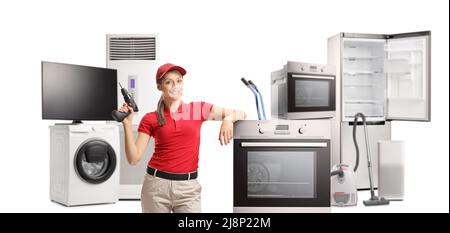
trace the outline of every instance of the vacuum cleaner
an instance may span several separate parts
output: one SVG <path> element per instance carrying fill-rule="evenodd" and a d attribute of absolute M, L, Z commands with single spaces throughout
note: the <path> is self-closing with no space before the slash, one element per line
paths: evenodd
<path fill-rule="evenodd" d="M 369 200 L 364 200 L 363 202 L 365 206 L 385 205 L 389 204 L 389 201 L 382 197 L 377 197 L 375 194 L 373 185 L 372 168 L 371 156 L 370 151 L 368 135 L 365 115 L 361 113 L 357 113 L 355 116 L 353 128 L 353 138 L 356 150 L 356 152 L 359 158 L 359 149 L 356 140 L 356 132 L 357 120 L 359 116 L 362 120 L 362 122 L 364 127 L 365 139 L 367 154 L 367 159 L 368 167 L 371 197 Z"/>
<path fill-rule="evenodd" d="M 334 166 L 331 172 L 331 205 L 336 206 L 353 206 L 357 205 L 357 189 L 355 172 L 357 171 L 359 164 L 359 149 L 356 138 L 356 130 L 358 123 L 358 118 L 362 118 L 362 123 L 364 127 L 365 139 L 370 182 L 371 198 L 368 200 L 363 201 L 365 206 L 382 205 L 389 204 L 389 201 L 381 197 L 375 196 L 373 185 L 371 157 L 369 143 L 368 134 L 365 115 L 361 113 L 357 113 L 354 117 L 353 132 L 353 139 L 356 151 L 356 160 L 354 169 L 349 165 L 343 164 L 338 164 Z"/>
<path fill-rule="evenodd" d="M 266 116 L 264 106 L 263 100 L 261 94 L 255 84 L 250 80 L 247 81 L 244 77 L 240 79 L 253 93 L 255 96 L 256 105 L 257 109 L 258 119 L 261 120 L 266 120 Z"/>
<path fill-rule="evenodd" d="M 359 164 L 359 154 L 357 149 L 355 166 L 353 167 L 350 165 L 344 164 L 340 164 L 334 165 L 331 174 L 331 182 L 330 180 L 331 188 L 331 205 L 340 207 L 347 206 L 357 206 L 357 189 L 355 172 L 357 171 Z"/>

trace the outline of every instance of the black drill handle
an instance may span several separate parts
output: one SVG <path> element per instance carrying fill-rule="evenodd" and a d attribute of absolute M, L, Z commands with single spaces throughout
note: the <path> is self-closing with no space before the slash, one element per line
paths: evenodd
<path fill-rule="evenodd" d="M 122 122 L 130 113 L 131 112 L 122 112 L 117 110 L 113 110 L 112 113 L 112 118 L 118 122 Z"/>

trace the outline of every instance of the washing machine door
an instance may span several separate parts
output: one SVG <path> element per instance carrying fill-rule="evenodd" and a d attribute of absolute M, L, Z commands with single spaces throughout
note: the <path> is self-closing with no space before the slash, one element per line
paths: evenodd
<path fill-rule="evenodd" d="M 89 183 L 96 184 L 102 183 L 109 179 L 115 171 L 116 167 L 116 155 L 111 145 L 105 141 L 101 139 L 91 139 L 81 144 L 75 156 L 75 168 L 80 177 L 85 181 Z"/>

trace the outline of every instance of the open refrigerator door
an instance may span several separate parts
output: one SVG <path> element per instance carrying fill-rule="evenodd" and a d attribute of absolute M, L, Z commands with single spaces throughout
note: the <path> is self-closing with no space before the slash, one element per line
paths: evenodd
<path fill-rule="evenodd" d="M 386 48 L 387 59 L 386 60 L 387 92 L 387 120 L 394 120 L 430 121 L 430 36 L 426 35 L 402 37 L 399 38 L 394 35 L 391 39 L 387 39 Z"/>

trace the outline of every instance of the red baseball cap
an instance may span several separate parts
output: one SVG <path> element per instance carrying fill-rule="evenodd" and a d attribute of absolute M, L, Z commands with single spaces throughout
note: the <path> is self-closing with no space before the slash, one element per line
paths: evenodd
<path fill-rule="evenodd" d="M 162 79 L 167 72 L 174 70 L 178 71 L 182 74 L 180 75 L 184 75 L 186 74 L 186 70 L 183 68 L 170 63 L 166 63 L 166 64 L 160 66 L 157 71 L 156 76 L 156 81 L 158 81 Z"/>

